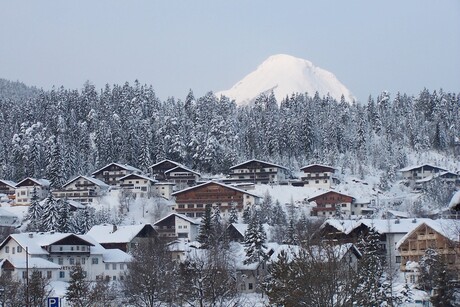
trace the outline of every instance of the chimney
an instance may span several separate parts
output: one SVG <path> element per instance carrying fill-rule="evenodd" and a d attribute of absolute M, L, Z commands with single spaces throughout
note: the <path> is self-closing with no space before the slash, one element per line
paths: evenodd
<path fill-rule="evenodd" d="M 412 221 L 412 223 L 416 223 L 417 221 L 415 217 Z"/>
<path fill-rule="evenodd" d="M 33 238 L 33 233 L 29 233 L 29 238 Z"/>

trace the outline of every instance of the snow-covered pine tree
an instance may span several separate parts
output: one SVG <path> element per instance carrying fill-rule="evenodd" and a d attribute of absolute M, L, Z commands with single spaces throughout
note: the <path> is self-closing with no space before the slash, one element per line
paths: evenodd
<path fill-rule="evenodd" d="M 27 218 L 30 222 L 27 227 L 28 232 L 29 231 L 44 231 L 43 226 L 42 217 L 43 219 L 43 209 L 38 199 L 37 190 L 35 186 L 34 187 L 32 193 L 31 199 L 31 203 L 28 208 Z"/>
<path fill-rule="evenodd" d="M 57 199 L 57 204 L 59 212 L 59 218 L 57 223 L 57 227 L 56 231 L 64 233 L 69 233 L 71 232 L 70 219 L 71 221 L 70 205 L 67 200 L 68 199 Z"/>
<path fill-rule="evenodd" d="M 48 196 L 45 200 L 43 206 L 43 221 L 42 219 L 43 226 L 45 231 L 58 231 L 59 227 L 59 224 L 58 226 L 60 216 L 59 211 L 59 206 L 57 201 L 53 196 L 51 192 L 50 192 Z"/>
<path fill-rule="evenodd" d="M 263 225 L 260 221 L 259 214 L 259 210 L 256 209 L 254 212 L 245 234 L 244 243 L 246 255 L 245 259 L 243 263 L 246 264 L 257 262 L 265 260 L 267 256 L 265 250 L 267 248 L 265 243 L 267 238 Z"/>
<path fill-rule="evenodd" d="M 236 208 L 236 204 L 232 202 L 229 215 L 229 221 L 228 219 L 229 224 L 238 223 L 239 218 L 238 216 L 238 212 Z"/>

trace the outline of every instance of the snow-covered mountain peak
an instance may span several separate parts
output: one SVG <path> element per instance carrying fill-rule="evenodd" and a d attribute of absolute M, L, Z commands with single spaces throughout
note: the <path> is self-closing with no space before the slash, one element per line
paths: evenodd
<path fill-rule="evenodd" d="M 355 99 L 349 90 L 330 72 L 315 66 L 312 62 L 284 54 L 279 54 L 271 56 L 258 66 L 256 70 L 250 73 L 230 89 L 225 91 L 217 92 L 217 96 L 224 95 L 235 100 L 237 104 L 243 105 L 252 102 L 261 94 L 267 94 L 273 91 L 278 102 L 294 93 L 307 93 L 312 96 L 317 92 L 322 96 L 329 95 L 339 101 L 343 93 L 346 100 L 350 102 Z"/>

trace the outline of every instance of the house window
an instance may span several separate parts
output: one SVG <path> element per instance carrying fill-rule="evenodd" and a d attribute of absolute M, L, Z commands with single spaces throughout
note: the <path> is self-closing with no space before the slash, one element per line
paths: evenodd
<path fill-rule="evenodd" d="M 120 263 L 119 267 L 120 265 L 120 270 L 124 270 L 124 265 L 125 264 L 121 263 Z"/>
<path fill-rule="evenodd" d="M 116 281 L 117 277 L 116 279 L 116 276 L 113 276 L 113 281 Z"/>
<path fill-rule="evenodd" d="M 27 271 L 23 271 L 22 274 L 22 278 L 25 279 L 27 278 Z"/>
<path fill-rule="evenodd" d="M 98 264 L 98 258 L 92 258 L 92 264 Z"/>
<path fill-rule="evenodd" d="M 59 249 L 59 251 L 63 251 L 63 247 L 61 246 Z"/>
<path fill-rule="evenodd" d="M 105 270 L 109 270 L 109 265 L 107 262 L 105 265 Z"/>
<path fill-rule="evenodd" d="M 341 204 L 342 207 L 346 207 L 346 204 Z"/>
<path fill-rule="evenodd" d="M 188 203 L 187 208 L 194 208 L 194 204 L 189 204 Z"/>
<path fill-rule="evenodd" d="M 17 247 L 17 252 L 20 253 L 22 252 L 22 247 L 20 246 Z"/>
<path fill-rule="evenodd" d="M 63 258 L 58 257 L 60 258 L 58 258 L 58 263 L 59 265 L 63 265 Z"/>
<path fill-rule="evenodd" d="M 401 256 L 396 256 L 396 263 L 401 263 Z"/>
<path fill-rule="evenodd" d="M 315 183 L 318 184 L 319 182 L 319 180 L 315 180 Z"/>
<path fill-rule="evenodd" d="M 69 258 L 69 263 L 70 265 L 74 265 L 75 263 L 75 259 L 73 258 Z"/>
<path fill-rule="evenodd" d="M 52 277 L 52 271 L 47 271 L 47 279 L 51 279 Z"/>
<path fill-rule="evenodd" d="M 181 209 L 185 208 L 185 205 L 180 204 L 179 206 L 178 204 L 178 208 Z"/>
<path fill-rule="evenodd" d="M 240 288 L 241 291 L 245 291 L 246 289 L 246 285 L 243 281 L 243 283 L 241 283 Z"/>
<path fill-rule="evenodd" d="M 87 250 L 86 249 L 85 245 L 84 247 L 83 245 L 81 249 L 83 250 L 81 251 L 83 251 Z"/>
<path fill-rule="evenodd" d="M 253 283 L 248 283 L 248 288 L 249 290 L 253 290 Z"/>
<path fill-rule="evenodd" d="M 15 247 L 12 247 L 12 254 L 15 254 Z"/>
<path fill-rule="evenodd" d="M 82 264 L 85 264 L 86 263 L 86 259 L 84 258 L 82 258 L 81 261 Z"/>
<path fill-rule="evenodd" d="M 115 263 L 112 264 L 112 269 L 115 270 L 116 270 L 117 266 L 117 264 Z"/>
<path fill-rule="evenodd" d="M 410 282 L 411 283 L 415 283 L 416 282 L 415 277 L 415 275 L 411 275 L 409 276 Z"/>
<path fill-rule="evenodd" d="M 9 246 L 6 246 L 5 249 L 5 253 L 9 253 Z"/>
<path fill-rule="evenodd" d="M 64 271 L 60 271 L 59 274 L 59 278 L 65 278 L 65 272 Z"/>
<path fill-rule="evenodd" d="M 327 183 L 328 181 L 329 180 L 324 180 L 324 183 Z"/>

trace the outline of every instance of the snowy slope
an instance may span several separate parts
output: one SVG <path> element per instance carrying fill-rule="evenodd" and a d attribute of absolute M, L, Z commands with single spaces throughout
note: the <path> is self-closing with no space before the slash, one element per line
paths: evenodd
<path fill-rule="evenodd" d="M 349 90 L 336 78 L 334 74 L 313 65 L 310 61 L 283 54 L 271 56 L 266 60 L 254 71 L 249 74 L 231 88 L 232 89 L 215 93 L 218 97 L 223 95 L 235 100 L 237 104 L 242 105 L 250 103 L 262 93 L 270 94 L 272 89 L 278 102 L 294 93 L 307 93 L 313 97 L 316 91 L 322 96 L 329 95 L 339 101 L 343 93 L 346 100 L 350 102 L 355 99 Z"/>

